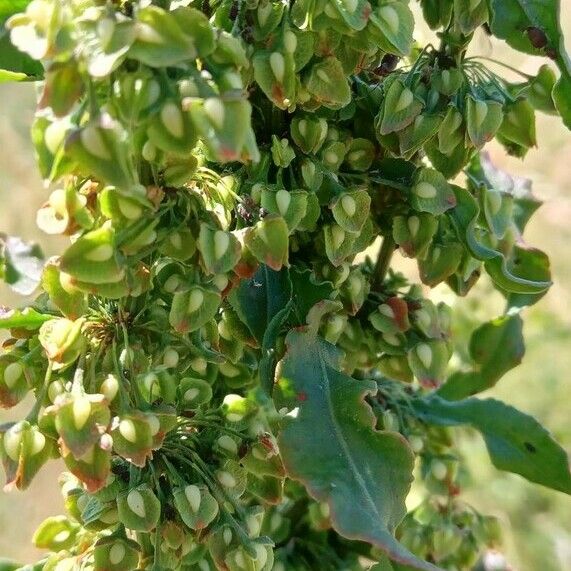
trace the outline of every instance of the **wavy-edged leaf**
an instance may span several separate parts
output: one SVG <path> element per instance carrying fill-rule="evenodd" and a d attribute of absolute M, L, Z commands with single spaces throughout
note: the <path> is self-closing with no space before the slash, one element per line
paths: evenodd
<path fill-rule="evenodd" d="M 519 51 L 536 55 L 549 55 L 555 59 L 562 75 L 553 92 L 553 99 L 567 127 L 571 129 L 571 105 L 568 98 L 571 93 L 571 61 L 565 50 L 565 46 L 560 24 L 560 0 L 488 0 L 491 18 L 490 23 L 493 34 L 501 39 L 505 39 L 508 44 Z"/>
<path fill-rule="evenodd" d="M 447 213 L 455 227 L 460 238 L 470 252 L 473 257 L 484 262 L 485 267 L 495 284 L 508 292 L 537 294 L 546 290 L 551 286 L 551 281 L 535 281 L 518 275 L 515 268 L 511 268 L 508 260 L 504 254 L 481 243 L 476 236 L 476 225 L 479 214 L 479 207 L 473 196 L 466 190 L 457 186 L 452 186 L 457 200 L 457 205 Z"/>
<path fill-rule="evenodd" d="M 452 403 L 434 395 L 423 399 L 413 400 L 413 406 L 420 419 L 432 424 L 450 426 L 467 424 L 479 430 L 484 438 L 492 462 L 498 469 L 518 474 L 533 482 L 571 495 L 571 476 L 567 454 L 555 441 L 547 430 L 540 425 L 535 419 L 499 401 L 492 399 L 469 399 Z"/>
<path fill-rule="evenodd" d="M 441 396 L 449 400 L 457 400 L 470 396 L 494 386 L 503 375 L 521 363 L 525 350 L 523 335 L 523 322 L 519 314 L 498 318 L 484 324 L 475 330 L 471 337 L 469 347 L 470 354 L 475 363 L 475 368 L 472 372 L 453 375 L 438 391 Z"/>
<path fill-rule="evenodd" d="M 281 364 L 276 393 L 286 406 L 295 407 L 279 437 L 280 448 L 285 467 L 290 477 L 303 483 L 312 497 L 319 501 L 329 503 L 333 528 L 346 538 L 369 542 L 387 553 L 393 559 L 420 569 L 434 571 L 437 567 L 418 559 L 393 537 L 394 530 L 406 513 L 405 498 L 412 482 L 413 455 L 399 433 L 375 431 L 375 418 L 369 406 L 364 401 L 365 397 L 376 392 L 376 383 L 369 381 L 357 381 L 338 371 L 339 351 L 332 345 L 306 332 L 298 330 L 289 333 L 286 339 L 286 355 Z"/>

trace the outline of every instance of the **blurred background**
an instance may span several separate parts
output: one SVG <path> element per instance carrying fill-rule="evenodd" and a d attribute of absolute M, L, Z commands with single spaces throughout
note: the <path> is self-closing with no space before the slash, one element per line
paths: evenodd
<path fill-rule="evenodd" d="M 513 174 L 533 179 L 534 193 L 545 202 L 528 227 L 526 238 L 528 242 L 546 251 L 551 258 L 555 284 L 543 300 L 524 314 L 527 351 L 523 364 L 505 376 L 495 388 L 484 395 L 498 398 L 538 418 L 571 454 L 571 254 L 571 132 L 565 130 L 558 118 L 538 114 L 537 123 L 539 148 L 530 151 L 524 162 L 507 156 L 501 147 L 490 145 L 489 150 L 495 163 Z M 505 531 L 505 551 L 515 571 L 571 571 L 571 497 L 529 484 L 520 477 L 500 472 L 491 467 L 482 439 L 468 432 L 461 435 L 461 448 L 473 476 L 462 497 L 480 511 L 499 516 Z M 35 226 L 35 213 L 49 195 L 38 175 L 29 134 L 35 100 L 35 87 L 29 84 L 0 85 L 0 231 L 40 242 L 47 256 L 61 252 L 63 242 L 40 233 Z M 40 554 L 31 544 L 32 533 L 44 517 L 61 513 L 63 509 L 57 481 L 62 466 L 53 462 L 44 467 L 27 492 L 0 493 L 0 555 L 28 562 L 35 560 Z M 466 334 L 473 323 L 495 317 L 501 310 L 491 287 L 484 282 L 466 299 L 456 300 L 443 289 L 436 294 L 458 305 L 457 327 L 459 334 Z M 496 57 L 525 72 L 533 73 L 543 61 L 513 52 L 499 43 L 492 46 L 487 39 L 480 38 L 481 53 Z M 0 304 L 12 307 L 22 305 L 26 300 L 15 296 L 0 282 Z M 25 416 L 30 403 L 8 411 L 0 410 L 0 423 Z M 563 2 L 562 20 L 571 38 L 571 2 Z"/>

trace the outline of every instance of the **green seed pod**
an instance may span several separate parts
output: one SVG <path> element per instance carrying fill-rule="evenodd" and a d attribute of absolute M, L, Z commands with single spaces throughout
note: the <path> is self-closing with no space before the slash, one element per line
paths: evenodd
<path fill-rule="evenodd" d="M 5 408 L 9 408 L 14 406 L 20 402 L 26 395 L 29 389 L 25 367 L 20 361 L 16 354 L 7 353 L 0 356 L 0 405 Z"/>
<path fill-rule="evenodd" d="M 351 141 L 345 157 L 345 163 L 352 171 L 363 172 L 369 170 L 374 159 L 375 159 L 376 151 L 375 145 L 367 139 L 361 138 L 356 138 Z"/>
<path fill-rule="evenodd" d="M 140 219 L 145 212 L 151 206 L 147 199 L 141 194 L 126 195 L 111 187 L 105 187 L 98 195 L 98 199 L 99 205 L 103 214 L 114 222 L 119 222 L 122 224 L 129 225 Z"/>
<path fill-rule="evenodd" d="M 357 233 L 361 231 L 369 215 L 371 200 L 370 196 L 366 190 L 355 190 L 338 196 L 332 203 L 331 206 L 333 216 L 338 225 L 346 232 Z"/>
<path fill-rule="evenodd" d="M 240 460 L 241 465 L 247 470 L 257 476 L 270 476 L 280 478 L 285 478 L 285 469 L 278 454 L 273 450 L 269 450 L 261 443 L 255 443 Z"/>
<path fill-rule="evenodd" d="M 271 151 L 274 164 L 278 167 L 286 169 L 295 158 L 295 150 L 291 147 L 288 138 L 283 138 L 279 139 L 276 135 L 272 135 L 272 142 Z"/>
<path fill-rule="evenodd" d="M 186 228 L 181 228 L 170 233 L 163 238 L 159 247 L 159 252 L 164 255 L 179 261 L 185 261 L 191 258 L 194 254 L 196 250 L 196 241 L 190 229 Z"/>
<path fill-rule="evenodd" d="M 119 495 L 117 499 L 117 506 L 121 523 L 127 528 L 132 530 L 149 532 L 155 528 L 159 521 L 161 510 L 161 503 L 148 484 L 142 484 Z"/>
<path fill-rule="evenodd" d="M 15 487 L 20 490 L 26 489 L 39 470 L 51 457 L 54 445 L 37 427 L 32 425 L 27 421 L 21 421 L 17 423 L 5 424 L 0 430 L 0 454 L 6 477 L 6 490 Z"/>
<path fill-rule="evenodd" d="M 379 113 L 375 120 L 375 128 L 381 136 L 400 131 L 412 123 L 417 116 L 421 113 L 423 106 L 422 102 L 414 94 L 399 78 L 391 82 Z"/>
<path fill-rule="evenodd" d="M 386 302 L 378 306 L 377 310 L 369 315 L 369 320 L 375 329 L 383 333 L 393 334 L 401 332 L 405 332 L 410 328 L 409 315 L 409 310 L 407 302 L 403 299 L 396 297 L 391 297 L 386 300 Z"/>
<path fill-rule="evenodd" d="M 179 102 L 172 100 L 167 100 L 162 105 L 160 109 L 151 119 L 147 132 L 149 140 L 157 147 L 164 151 L 179 154 L 185 154 L 190 152 L 195 146 L 197 139 L 197 135 L 191 119 L 190 115 L 182 109 Z"/>
<path fill-rule="evenodd" d="M 428 249 L 424 258 L 418 261 L 419 272 L 422 282 L 429 286 L 433 287 L 445 280 L 455 272 L 461 263 L 464 251 L 462 246 L 457 243 L 453 243 L 441 244 L 433 242 Z"/>
<path fill-rule="evenodd" d="M 421 385 L 427 388 L 433 388 L 439 386 L 444 380 L 450 355 L 447 345 L 444 341 L 436 340 L 429 340 L 431 341 L 421 342 L 408 351 L 408 360 L 411 369 Z"/>
<path fill-rule="evenodd" d="M 61 439 L 76 459 L 80 459 L 99 441 L 101 433 L 108 427 L 111 417 L 107 402 L 103 395 L 93 395 L 68 393 L 57 398 L 52 413 L 55 419 L 55 427 Z"/>
<path fill-rule="evenodd" d="M 249 252 L 260 262 L 265 264 L 275 271 L 279 271 L 283 266 L 288 264 L 289 250 L 289 244 L 288 240 L 289 230 L 286 221 L 281 217 L 271 215 L 266 217 L 254 226 L 248 229 L 245 235 L 245 244 Z"/>
<path fill-rule="evenodd" d="M 80 282 L 85 282 L 96 285 L 101 284 L 114 284 L 123 280 L 125 276 L 125 269 L 121 266 L 118 254 L 115 248 L 115 231 L 109 226 L 104 226 L 85 234 L 73 243 L 65 252 L 61 258 L 60 263 L 61 270 Z"/>
<path fill-rule="evenodd" d="M 503 118 L 503 108 L 501 104 L 496 101 L 476 99 L 470 95 L 465 100 L 466 111 L 465 116 L 468 135 L 473 144 L 478 148 L 482 147 L 486 143 L 493 139 L 502 124 Z"/>
<path fill-rule="evenodd" d="M 70 520 L 65 516 L 52 516 L 43 521 L 35 531 L 32 541 L 36 548 L 43 549 L 48 549 L 52 551 L 58 551 L 67 549 L 71 547 L 75 544 L 77 534 L 80 528 L 78 524 Z"/>
<path fill-rule="evenodd" d="M 433 87 L 438 90 L 441 94 L 450 97 L 457 93 L 464 83 L 464 77 L 461 70 L 455 67 L 442 70 L 433 77 Z"/>
<path fill-rule="evenodd" d="M 71 234 L 79 228 L 88 229 L 93 225 L 93 218 L 86 206 L 87 201 L 86 196 L 79 194 L 73 187 L 69 186 L 65 189 L 57 189 L 52 192 L 47 203 L 42 206 L 37 214 L 36 221 L 41 230 L 49 234 Z"/>
<path fill-rule="evenodd" d="M 463 542 L 463 533 L 458 527 L 452 524 L 448 524 L 438 528 L 433 533 L 432 538 L 435 557 L 436 561 L 440 561 L 455 553 Z"/>
<path fill-rule="evenodd" d="M 153 445 L 153 437 L 160 432 L 160 421 L 154 415 L 154 420 L 150 423 L 148 416 L 137 411 L 135 411 L 127 415 L 123 415 L 114 421 L 114 425 L 111 435 L 113 439 L 113 448 L 116 453 L 140 467 L 144 467 L 149 456 L 150 458 Z"/>
<path fill-rule="evenodd" d="M 85 320 L 81 318 L 75 321 L 63 318 L 55 318 L 46 322 L 40 327 L 38 339 L 52 365 L 54 370 L 59 370 L 64 369 L 72 364 L 79 357 L 84 343 L 84 339 L 82 335 L 82 330 Z"/>
<path fill-rule="evenodd" d="M 152 75 L 147 72 L 134 72 L 136 73 L 122 74 L 113 84 L 113 97 L 112 102 L 115 113 L 124 124 L 128 124 L 131 122 L 137 122 L 148 117 L 152 110 L 158 106 L 162 96 L 160 84 Z"/>
<path fill-rule="evenodd" d="M 324 225 L 323 230 L 326 253 L 328 258 L 334 266 L 339 266 L 348 257 L 352 254 L 355 239 L 355 235 L 345 231 L 342 227 L 337 224 L 333 224 L 329 225 Z"/>
<path fill-rule="evenodd" d="M 173 492 L 173 498 L 175 506 L 183 522 L 191 529 L 195 531 L 201 530 L 209 526 L 215 519 L 219 511 L 219 504 L 206 487 L 201 485 L 190 484 L 180 488 L 176 488 Z"/>
<path fill-rule="evenodd" d="M 99 491 L 105 486 L 109 476 L 111 467 L 111 455 L 112 441 L 108 434 L 103 434 L 97 443 L 92 446 L 83 456 L 76 458 L 74 456 L 64 443 L 61 444 L 61 454 L 67 469 L 82 482 L 89 493 L 94 493 Z"/>
<path fill-rule="evenodd" d="M 438 133 L 438 149 L 442 154 L 447 155 L 452 154 L 458 145 L 463 144 L 465 136 L 462 114 L 451 104 L 448 108 L 446 115 L 440 126 Z"/>
<path fill-rule="evenodd" d="M 261 195 L 261 203 L 262 207 L 274 214 L 281 216 L 286 222 L 290 231 L 295 230 L 301 223 L 307 213 L 308 199 L 308 192 L 301 190 L 295 190 L 289 191 L 283 188 L 276 190 L 264 188 Z"/>
<path fill-rule="evenodd" d="M 406 56 L 411 52 L 413 41 L 414 17 L 409 7 L 405 4 L 395 1 L 384 3 L 374 9 L 370 16 L 371 25 L 370 28 L 370 33 L 381 49 L 385 52 L 401 56 Z"/>
<path fill-rule="evenodd" d="M 241 255 L 241 247 L 239 242 L 235 235 L 220 229 L 215 229 L 206 224 L 201 224 L 198 242 L 198 248 L 201 254 L 206 270 L 210 274 L 223 274 L 229 272 L 235 267 L 239 260 Z"/>
<path fill-rule="evenodd" d="M 328 128 L 327 121 L 323 118 L 316 117 L 311 115 L 303 115 L 294 117 L 290 125 L 290 129 L 291 135 L 296 145 L 306 154 L 316 154 L 322 146 L 327 135 Z"/>
<path fill-rule="evenodd" d="M 113 536 L 100 538 L 95 544 L 93 553 L 94 557 L 94 571 L 131 571 L 137 568 L 141 549 L 138 543 L 132 540 L 125 538 Z"/>
<path fill-rule="evenodd" d="M 193 286 L 187 291 L 175 293 L 174 295 L 169 317 L 169 321 L 172 327 L 179 333 L 186 333 L 195 331 L 207 323 L 214 317 L 218 310 L 220 305 L 221 299 L 219 292 L 197 286 Z"/>
<path fill-rule="evenodd" d="M 393 355 L 391 356 L 382 356 L 378 362 L 377 367 L 382 374 L 390 379 L 397 380 L 403 382 L 411 382 L 413 379 L 413 373 L 409 366 L 407 358 L 404 356 Z"/>
<path fill-rule="evenodd" d="M 426 168 L 419 168 L 415 175 L 413 185 L 411 189 L 410 201 L 413 208 L 419 212 L 427 212 L 434 215 L 439 215 L 448 210 L 456 205 L 456 200 L 455 195 L 450 185 L 442 174 L 437 170 Z"/>
<path fill-rule="evenodd" d="M 406 257 L 422 259 L 426 253 L 438 228 L 438 223 L 437 218 L 428 213 L 420 213 L 407 216 L 397 216 L 393 218 L 393 238 L 399 246 Z"/>
<path fill-rule="evenodd" d="M 242 545 L 227 554 L 224 560 L 226 567 L 229 571 L 270 571 L 273 567 L 273 551 L 271 546 L 265 545 L 258 543 L 253 543 L 253 548 L 255 552 L 255 557 L 249 554 Z"/>
<path fill-rule="evenodd" d="M 180 407 L 184 410 L 193 410 L 198 408 L 202 405 L 207 404 L 212 398 L 212 388 L 209 383 L 201 379 L 186 377 L 181 379 L 178 388 L 179 399 Z"/>
<path fill-rule="evenodd" d="M 127 133 L 108 116 L 104 116 L 100 123 L 90 123 L 71 132 L 65 140 L 65 152 L 76 162 L 79 167 L 92 176 L 104 183 L 118 188 L 122 191 L 128 193 L 139 184 L 135 170 L 130 158 L 127 140 Z"/>

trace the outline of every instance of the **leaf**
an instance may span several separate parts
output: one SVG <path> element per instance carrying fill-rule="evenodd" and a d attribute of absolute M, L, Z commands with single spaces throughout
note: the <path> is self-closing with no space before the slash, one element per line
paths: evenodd
<path fill-rule="evenodd" d="M 569 96 L 571 92 L 571 61 L 565 50 L 564 40 L 560 25 L 560 0 L 488 0 L 491 17 L 490 24 L 493 34 L 499 38 L 505 39 L 508 44 L 517 50 L 536 55 L 544 53 L 555 59 L 562 75 L 553 92 L 553 98 L 566 126 L 571 130 L 571 107 Z M 545 46 L 534 44 L 531 38 L 530 29 L 545 37 Z"/>
<path fill-rule="evenodd" d="M 391 558 L 410 565 L 416 569 L 435 570 L 435 566 L 421 561 L 396 541 L 392 534 L 406 513 L 405 499 L 412 480 L 413 456 L 402 436 L 392 432 L 375 431 L 375 417 L 363 398 L 377 392 L 375 382 L 354 380 L 337 370 L 340 353 L 334 346 L 314 336 L 298 330 L 290 332 L 286 338 L 287 352 L 281 364 L 280 377 L 276 388 L 277 398 L 298 409 L 289 415 L 287 423 L 279 436 L 280 451 L 289 477 L 304 483 L 313 499 L 329 503 L 333 528 L 347 539 L 366 541 L 385 551 Z"/>
<path fill-rule="evenodd" d="M 269 323 L 263 336 L 262 349 L 262 357 L 259 363 L 259 370 L 260 384 L 262 388 L 267 394 L 271 395 L 273 390 L 275 369 L 277 362 L 276 349 L 275 349 L 278 337 L 289 317 L 294 305 L 293 300 L 290 300 L 283 309 L 277 312 Z"/>
<path fill-rule="evenodd" d="M 453 403 L 448 402 L 435 395 L 427 398 L 413 401 L 413 406 L 419 417 L 426 422 L 439 425 L 448 426 L 467 424 L 472 426 L 482 433 L 493 464 L 499 469 L 519 474 L 530 481 L 571 495 L 571 476 L 566 452 L 555 442 L 547 430 L 540 425 L 535 419 L 499 401 L 492 399 L 469 399 Z"/>
<path fill-rule="evenodd" d="M 29 307 L 22 310 L 17 309 L 13 310 L 8 310 L 0 306 L 0 329 L 17 329 L 21 328 L 29 330 L 36 330 L 45 322 L 53 319 L 53 315 L 48 315 L 37 312 L 35 309 Z"/>
<path fill-rule="evenodd" d="M 21 295 L 28 295 L 32 294 L 39 284 L 43 268 L 43 256 L 41 250 L 38 245 L 26 242 L 17 237 L 7 236 L 0 233 L 0 277 L 16 292 Z"/>
<path fill-rule="evenodd" d="M 542 292 L 550 287 L 552 281 L 535 281 L 518 275 L 514 269 L 509 267 L 508 261 L 503 253 L 493 249 L 479 241 L 476 235 L 476 225 L 479 214 L 479 208 L 473 196 L 466 190 L 453 185 L 453 189 L 456 195 L 457 203 L 456 207 L 447 212 L 461 240 L 466 246 L 473 257 L 484 262 L 485 268 L 496 285 L 509 292 L 522 293 L 538 293 Z"/>
<path fill-rule="evenodd" d="M 452 376 L 438 391 L 439 395 L 449 400 L 458 400 L 470 396 L 494 386 L 505 373 L 520 364 L 525 352 L 522 327 L 523 321 L 519 315 L 500 317 L 484 324 L 474 331 L 471 337 L 469 347 L 470 354 L 475 363 L 474 371 L 467 373 L 458 373 Z"/>
<path fill-rule="evenodd" d="M 229 300 L 239 317 L 248 327 L 257 340 L 262 343 L 267 329 L 272 320 L 290 301 L 292 293 L 292 288 L 288 272 L 285 268 L 278 272 L 265 265 L 261 265 L 251 278 L 242 280 L 237 288 L 231 293 Z"/>

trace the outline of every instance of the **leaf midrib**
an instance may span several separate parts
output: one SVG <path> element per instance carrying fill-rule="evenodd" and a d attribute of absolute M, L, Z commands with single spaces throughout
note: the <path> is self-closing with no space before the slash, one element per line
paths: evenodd
<path fill-rule="evenodd" d="M 324 388 L 327 405 L 328 414 L 336 436 L 341 445 L 342 451 L 349 465 L 353 477 L 363 492 L 363 496 L 369 504 L 379 521 L 384 521 L 366 485 L 365 481 L 357 467 L 350 450 L 350 448 L 344 436 L 341 428 L 334 413 L 333 402 L 331 396 L 331 389 L 325 361 L 323 357 L 323 349 L 319 344 L 317 347 L 320 367 L 324 381 Z"/>

